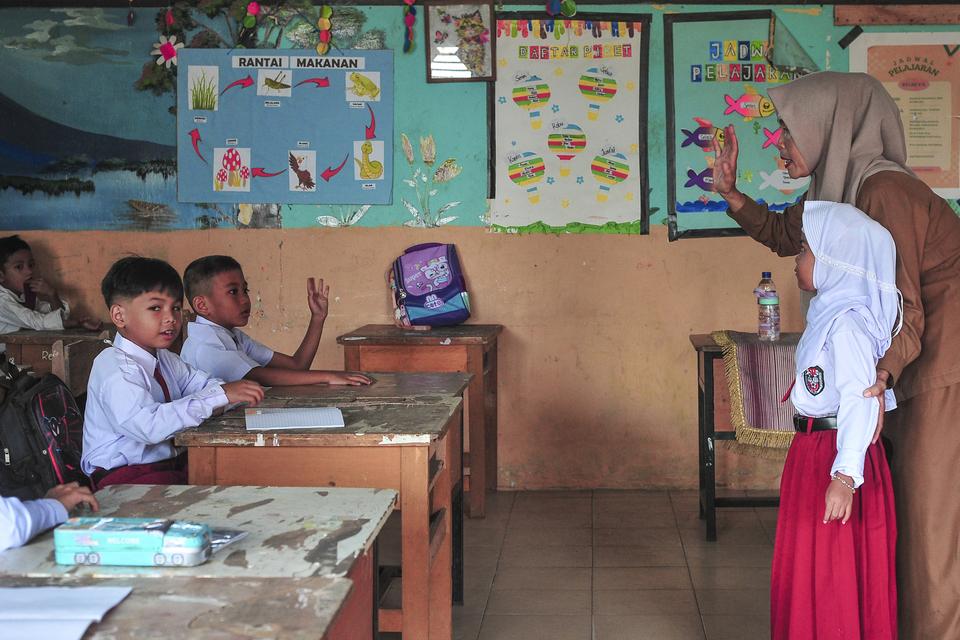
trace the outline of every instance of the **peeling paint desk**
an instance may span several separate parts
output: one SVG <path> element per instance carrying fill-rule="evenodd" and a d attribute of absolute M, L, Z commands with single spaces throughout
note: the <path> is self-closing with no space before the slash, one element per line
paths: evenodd
<path fill-rule="evenodd" d="M 143 584 L 155 580 L 158 591 L 168 589 L 167 580 L 183 580 L 188 591 L 217 592 L 209 581 L 217 582 L 226 601 L 253 597 L 249 581 L 261 582 L 267 597 L 276 596 L 285 604 L 296 605 L 290 580 L 329 579 L 315 586 L 334 588 L 329 594 L 316 596 L 325 609 L 322 617 L 333 623 L 323 638 L 372 638 L 377 609 L 374 605 L 376 538 L 393 509 L 397 498 L 395 491 L 368 489 L 325 489 L 254 486 L 217 487 L 208 486 L 115 485 L 98 492 L 102 515 L 121 517 L 165 517 L 199 521 L 224 528 L 238 528 L 249 532 L 248 536 L 225 549 L 200 566 L 174 568 L 58 565 L 52 560 L 53 538 L 49 532 L 23 547 L 0 553 L 0 584 L 7 586 L 12 578 L 45 578 L 65 585 L 80 580 L 131 580 Z M 226 602 L 200 609 L 195 615 L 208 620 L 224 619 Z M 350 595 L 334 603 L 337 595 L 347 596 L 335 579 L 348 578 L 353 586 Z M 267 618 L 269 623 L 284 623 L 286 619 Z M 248 615 L 245 623 L 254 624 Z"/>
<path fill-rule="evenodd" d="M 39 331 L 23 330 L 6 334 L 0 334 L 0 344 L 5 344 L 7 357 L 22 366 L 26 366 L 37 375 L 52 373 L 64 381 L 75 396 L 85 393 L 92 362 L 101 351 L 108 346 L 104 341 L 110 339 L 110 332 L 106 330 L 98 331 L 78 330 L 60 331 Z"/>
<path fill-rule="evenodd" d="M 352 589 L 352 582 L 345 578 L 318 577 L 304 578 L 246 578 L 242 579 L 173 577 L 160 580 L 152 578 L 1 578 L 0 587 L 122 586 L 134 589 L 128 597 L 108 613 L 100 623 L 93 624 L 84 636 L 84 640 L 167 640 L 171 639 L 208 640 L 216 638 L 235 640 L 261 640 L 265 638 L 288 640 L 336 640 L 333 628 L 344 618 L 341 610 Z M 353 639 L 361 636 L 351 630 L 352 635 L 338 637 Z"/>
<path fill-rule="evenodd" d="M 460 473 L 460 433 L 462 400 L 450 397 L 430 401 L 340 403 L 346 426 L 341 429 L 246 432 L 242 411 L 235 411 L 207 421 L 198 428 L 184 431 L 176 436 L 176 444 L 189 447 L 189 478 L 193 484 L 238 485 L 264 483 L 283 486 L 355 486 L 398 490 L 402 532 L 401 603 L 381 603 L 379 614 L 380 632 L 401 632 L 406 640 L 448 639 L 452 638 L 452 540 L 451 493 Z M 275 398 L 272 406 L 303 406 L 303 399 Z"/>
<path fill-rule="evenodd" d="M 469 517 L 483 517 L 485 513 L 485 490 L 497 490 L 497 369 L 498 337 L 503 329 L 502 325 L 465 324 L 451 327 L 439 327 L 426 331 L 403 330 L 392 325 L 367 325 L 336 338 L 344 349 L 344 361 L 346 370 L 424 372 L 455 371 L 473 373 L 466 396 L 466 428 L 464 469 Z"/>

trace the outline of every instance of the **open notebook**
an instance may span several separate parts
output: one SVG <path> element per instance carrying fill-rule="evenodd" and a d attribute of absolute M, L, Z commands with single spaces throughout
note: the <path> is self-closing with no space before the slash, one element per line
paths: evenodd
<path fill-rule="evenodd" d="M 341 409 L 334 407 L 315 407 L 311 408 L 249 408 L 245 410 L 245 422 L 247 430 L 269 430 L 292 429 L 321 428 L 341 428 L 345 425 Z"/>

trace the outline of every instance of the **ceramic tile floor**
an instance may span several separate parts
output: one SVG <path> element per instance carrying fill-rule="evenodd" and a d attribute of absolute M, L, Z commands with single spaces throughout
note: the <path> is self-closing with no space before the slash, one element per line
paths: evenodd
<path fill-rule="evenodd" d="M 776 509 L 725 509 L 718 511 L 718 542 L 706 543 L 695 492 L 598 491 L 496 493 L 488 495 L 487 518 L 465 522 L 465 605 L 454 607 L 454 638 L 458 640 L 763 640 L 768 638 L 769 571 L 776 520 Z"/>

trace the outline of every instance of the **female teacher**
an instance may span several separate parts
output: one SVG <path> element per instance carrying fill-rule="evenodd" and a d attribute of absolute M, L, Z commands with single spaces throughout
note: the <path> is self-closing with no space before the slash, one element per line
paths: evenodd
<path fill-rule="evenodd" d="M 897 284 L 903 295 L 903 327 L 878 365 L 877 383 L 864 393 L 883 400 L 882 389 L 893 387 L 900 405 L 889 433 L 894 444 L 892 461 L 899 531 L 897 561 L 901 640 L 941 640 L 960 637 L 960 410 L 960 217 L 906 167 L 907 151 L 898 107 L 877 80 L 865 74 L 820 72 L 768 90 L 783 125 L 778 149 L 790 178 L 812 177 L 805 198 L 853 204 L 888 229 L 897 244 Z M 722 150 L 715 140 L 714 189 L 727 201 L 730 216 L 752 237 L 782 256 L 798 254 L 801 243 L 802 201 L 777 214 L 736 190 L 738 143 L 732 126 L 727 126 Z"/>

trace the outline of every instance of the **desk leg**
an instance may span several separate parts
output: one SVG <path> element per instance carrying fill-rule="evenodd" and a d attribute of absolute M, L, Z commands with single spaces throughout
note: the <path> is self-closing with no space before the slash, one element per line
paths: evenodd
<path fill-rule="evenodd" d="M 463 459 L 464 415 L 461 410 L 460 425 L 460 444 L 457 451 L 453 451 L 451 455 L 460 456 L 460 477 L 451 477 L 451 482 L 456 483 L 453 490 L 452 501 L 452 578 L 453 582 L 452 589 L 452 599 L 454 604 L 463 605 L 464 601 L 464 500 Z"/>
<path fill-rule="evenodd" d="M 429 638 L 430 618 L 430 555 L 428 446 L 401 446 L 401 488 L 400 493 L 402 541 L 402 635 L 404 640 L 425 640 Z M 451 613 L 450 606 L 446 606 L 447 614 Z"/>
<path fill-rule="evenodd" d="M 706 521 L 706 541 L 713 541 L 717 540 L 716 523 L 715 439 L 714 392 L 714 357 L 704 354 L 703 391 L 702 389 L 703 436 L 701 442 L 703 449 L 703 473 L 704 513 Z"/>
<path fill-rule="evenodd" d="M 697 381 L 698 411 L 698 437 L 697 441 L 698 455 L 698 497 L 699 517 L 702 521 L 706 515 L 705 504 L 706 471 L 705 460 L 705 437 L 706 429 L 705 424 L 704 373 L 704 354 L 697 352 L 697 359 L 698 366 Z"/>
<path fill-rule="evenodd" d="M 486 474 L 488 466 L 486 444 L 487 440 L 485 414 L 484 377 L 483 345 L 467 347 L 467 371 L 473 375 L 466 394 L 466 402 L 467 426 L 470 445 L 470 489 L 468 497 L 469 514 L 471 518 L 483 518 L 485 514 L 485 493 L 488 481 Z"/>

